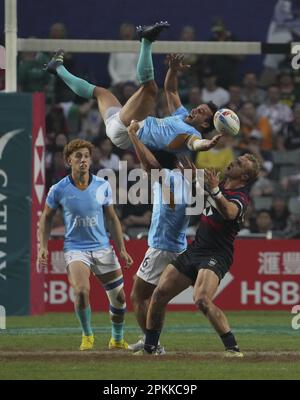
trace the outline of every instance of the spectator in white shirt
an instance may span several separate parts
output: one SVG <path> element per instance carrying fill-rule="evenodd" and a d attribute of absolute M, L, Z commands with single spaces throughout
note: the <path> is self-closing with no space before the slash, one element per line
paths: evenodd
<path fill-rule="evenodd" d="M 109 57 L 108 66 L 108 70 L 111 80 L 111 85 L 121 84 L 127 81 L 131 81 L 137 83 L 136 76 L 136 67 L 138 59 L 138 53 L 111 53 Z M 120 40 L 133 40 L 135 37 L 135 29 L 133 25 L 129 23 L 123 23 L 120 27 Z"/>
<path fill-rule="evenodd" d="M 292 111 L 289 106 L 280 102 L 280 92 L 278 86 L 273 85 L 268 88 L 266 102 L 258 107 L 257 112 L 258 117 L 265 117 L 268 119 L 271 126 L 273 135 L 277 135 L 282 129 L 284 125 L 292 121 L 293 117 Z"/>
<path fill-rule="evenodd" d="M 210 101 L 214 102 L 218 107 L 222 107 L 228 103 L 230 98 L 229 93 L 228 91 L 221 87 L 217 86 L 217 77 L 213 71 L 211 70 L 205 70 L 203 76 L 203 84 L 204 86 L 202 90 L 202 100 L 205 104 L 206 103 Z"/>

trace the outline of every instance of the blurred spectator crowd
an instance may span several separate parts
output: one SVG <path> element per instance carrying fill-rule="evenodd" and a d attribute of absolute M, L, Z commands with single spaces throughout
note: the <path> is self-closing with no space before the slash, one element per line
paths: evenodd
<path fill-rule="evenodd" d="M 240 236 L 300 238 L 300 76 L 298 71 L 292 70 L 287 58 L 279 64 L 276 74 L 268 74 L 265 69 L 260 77 L 252 71 L 247 72 L 237 81 L 237 67 L 244 57 L 227 55 L 221 56 L 185 54 L 185 63 L 191 65 L 190 69 L 179 77 L 179 91 L 183 105 L 190 109 L 203 102 L 214 101 L 218 106 L 231 108 L 239 115 L 241 126 L 239 135 L 235 138 L 223 137 L 215 148 L 209 151 L 190 155 L 198 168 L 212 167 L 221 171 L 238 155 L 249 152 L 257 156 L 262 166 L 259 178 L 252 188 L 251 201 Z M 50 54 L 42 53 L 21 53 L 18 66 L 18 80 L 19 90 L 29 92 L 41 91 L 45 92 L 47 105 L 46 128 L 47 145 L 46 150 L 46 164 L 47 190 L 69 172 L 63 160 L 63 147 L 69 140 L 80 138 L 90 141 L 95 145 L 92 162 L 92 173 L 96 174 L 104 167 L 119 171 L 119 161 L 127 161 L 128 173 L 139 166 L 134 151 L 123 151 L 115 147 L 106 136 L 104 123 L 98 111 L 96 101 L 78 98 L 59 80 L 43 71 L 43 65 L 50 59 Z M 127 53 L 111 53 L 107 66 L 111 79 L 111 90 L 123 105 L 138 88 L 135 76 L 138 55 Z M 146 236 L 151 217 L 151 205 L 137 204 L 129 204 L 116 207 L 123 226 L 124 234 L 129 238 Z M 221 20 L 217 18 L 211 29 L 212 41 L 233 41 L 234 37 Z M 169 114 L 163 90 L 158 95 L 155 113 L 157 117 L 165 117 Z M 49 38 L 58 39 L 67 37 L 66 28 L 62 23 L 56 23 L 50 28 Z M 135 30 L 133 24 L 125 23 L 120 26 L 120 39 L 129 40 L 135 39 Z M 185 41 L 198 40 L 194 26 L 184 26 L 178 40 Z M 66 54 L 65 61 L 66 68 L 78 75 L 75 62 L 72 54 Z M 62 218 L 58 213 L 52 234 L 61 237 L 63 230 Z M 199 216 L 192 217 L 188 233 L 193 235 L 197 227 Z M 91 81 L 91 77 L 80 76 Z"/>

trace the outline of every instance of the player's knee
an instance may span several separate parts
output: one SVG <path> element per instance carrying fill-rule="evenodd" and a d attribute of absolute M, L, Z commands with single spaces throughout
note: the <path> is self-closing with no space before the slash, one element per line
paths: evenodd
<path fill-rule="evenodd" d="M 87 295 L 89 295 L 89 288 L 87 288 L 87 287 L 83 285 L 78 285 L 80 286 L 76 286 L 74 289 L 75 296 L 84 297 Z"/>
<path fill-rule="evenodd" d="M 79 308 L 84 308 L 88 304 L 89 294 L 89 290 L 87 287 L 83 286 L 78 286 L 74 289 L 75 299 L 76 303 Z"/>
<path fill-rule="evenodd" d="M 198 294 L 200 295 L 195 296 L 194 300 L 195 304 L 200 311 L 201 311 L 206 315 L 208 311 L 211 301 L 208 295 L 204 293 Z"/>
<path fill-rule="evenodd" d="M 162 286 L 157 286 L 152 295 L 152 299 L 151 300 L 152 304 L 164 304 L 168 302 L 168 293 L 167 289 Z"/>
<path fill-rule="evenodd" d="M 109 308 L 110 313 L 113 320 L 117 322 L 116 320 L 122 320 L 124 316 L 126 309 L 126 305 L 125 294 L 123 288 L 123 277 L 119 277 L 114 280 L 105 284 L 104 286 L 110 303 Z"/>
<path fill-rule="evenodd" d="M 102 98 L 105 93 L 106 91 L 107 93 L 107 89 L 97 86 L 97 88 L 96 86 L 93 93 L 93 97 L 97 99 L 100 98 L 98 99 Z"/>
<path fill-rule="evenodd" d="M 158 92 L 158 87 L 155 81 L 153 80 L 151 80 L 144 84 L 143 89 L 144 87 L 144 91 L 147 91 L 147 94 L 152 96 L 155 97 L 157 96 Z"/>
<path fill-rule="evenodd" d="M 125 293 L 123 289 L 121 289 L 118 294 L 116 299 L 118 299 L 116 300 L 120 303 L 118 304 L 124 305 L 126 301 L 125 298 Z"/>

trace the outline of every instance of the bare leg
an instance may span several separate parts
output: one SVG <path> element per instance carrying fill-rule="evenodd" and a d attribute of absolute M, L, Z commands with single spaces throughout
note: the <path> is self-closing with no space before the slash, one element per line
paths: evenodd
<path fill-rule="evenodd" d="M 207 269 L 201 269 L 198 274 L 196 282 L 194 288 L 194 301 L 197 306 L 203 313 L 208 319 L 212 325 L 219 335 L 225 334 L 230 331 L 228 321 L 225 315 L 212 301 L 212 299 L 218 287 L 219 283 L 219 279 L 217 275 L 211 270 Z"/>
<path fill-rule="evenodd" d="M 127 102 L 120 113 L 120 117 L 125 126 L 129 126 L 132 119 L 142 120 L 154 112 L 155 100 L 157 93 L 157 86 L 154 80 L 151 47 L 151 43 L 144 39 L 142 39 L 139 62 L 137 68 L 142 86 Z M 104 120 L 107 118 L 107 110 L 112 107 L 123 108 L 117 98 L 107 89 L 100 87 L 96 87 L 88 82 L 75 76 L 67 71 L 63 65 L 63 51 L 59 50 L 48 64 L 47 68 L 48 72 L 57 74 L 70 88 L 73 92 L 82 97 L 89 99 L 93 97 L 97 99 L 99 110 Z"/>
<path fill-rule="evenodd" d="M 118 100 L 110 91 L 102 87 L 95 87 L 93 94 L 93 96 L 97 99 L 98 107 L 100 113 L 104 121 L 106 118 L 106 114 L 108 109 L 112 107 L 119 107 L 121 110 L 122 106 L 121 104 Z"/>
<path fill-rule="evenodd" d="M 154 113 L 155 103 L 158 90 L 157 86 L 154 80 L 153 80 L 146 83 L 139 88 L 137 92 L 132 95 L 123 107 L 120 113 L 120 118 L 126 127 L 130 125 L 130 122 L 134 119 L 140 121 L 144 119 L 148 116 Z"/>
<path fill-rule="evenodd" d="M 89 304 L 90 281 L 89 283 L 90 272 L 89 268 L 83 263 L 79 261 L 73 261 L 68 266 L 68 278 L 71 285 L 74 290 L 75 300 L 75 307 L 82 309 L 86 308 Z"/>
<path fill-rule="evenodd" d="M 121 104 L 113 94 L 108 90 L 101 87 L 96 87 L 94 91 L 94 96 L 97 100 L 99 110 L 104 120 L 106 119 L 106 114 L 108 109 L 112 107 L 118 107 L 121 109 L 120 114 L 120 118 L 123 123 L 126 127 L 130 125 L 130 122 L 134 119 L 140 121 L 144 119 L 148 116 L 154 113 L 156 96 L 158 91 L 156 83 L 153 81 L 149 81 L 140 87 L 137 92 L 133 94 L 122 108 Z"/>
<path fill-rule="evenodd" d="M 193 283 L 186 275 L 181 274 L 172 264 L 169 264 L 161 276 L 158 285 L 154 291 L 151 299 L 148 311 L 147 320 L 147 330 L 161 330 L 163 326 L 165 314 L 165 310 L 167 305 L 170 300 L 187 288 Z"/>
<path fill-rule="evenodd" d="M 131 294 L 131 300 L 134 307 L 135 315 L 138 323 L 142 331 L 145 333 L 146 329 L 147 314 L 151 296 L 156 286 L 146 282 L 142 279 L 137 276 L 135 279 Z"/>

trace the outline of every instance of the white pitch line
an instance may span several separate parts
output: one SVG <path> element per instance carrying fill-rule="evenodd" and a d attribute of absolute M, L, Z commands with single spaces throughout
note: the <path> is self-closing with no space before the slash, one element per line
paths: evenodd
<path fill-rule="evenodd" d="M 97 356 L 111 356 L 115 357 L 122 356 L 129 356 L 134 354 L 132 352 L 123 350 L 119 351 L 114 350 L 98 351 L 86 351 L 82 352 L 78 350 L 76 351 L 62 351 L 58 350 L 48 351 L 43 351 L 39 350 L 35 351 L 28 351 L 12 350 L 6 351 L 8 350 L 0 351 L 0 357 L 35 356 L 57 356 L 61 357 L 76 356 L 82 357 Z M 245 358 L 250 357 L 265 357 L 270 356 L 274 357 L 289 356 L 300 357 L 300 351 L 279 351 L 277 352 L 272 350 L 270 351 L 250 351 L 244 352 Z M 222 357 L 224 353 L 223 351 L 213 351 L 193 352 L 183 351 L 173 351 L 167 352 L 166 356 L 200 356 L 198 357 L 205 356 Z"/>

